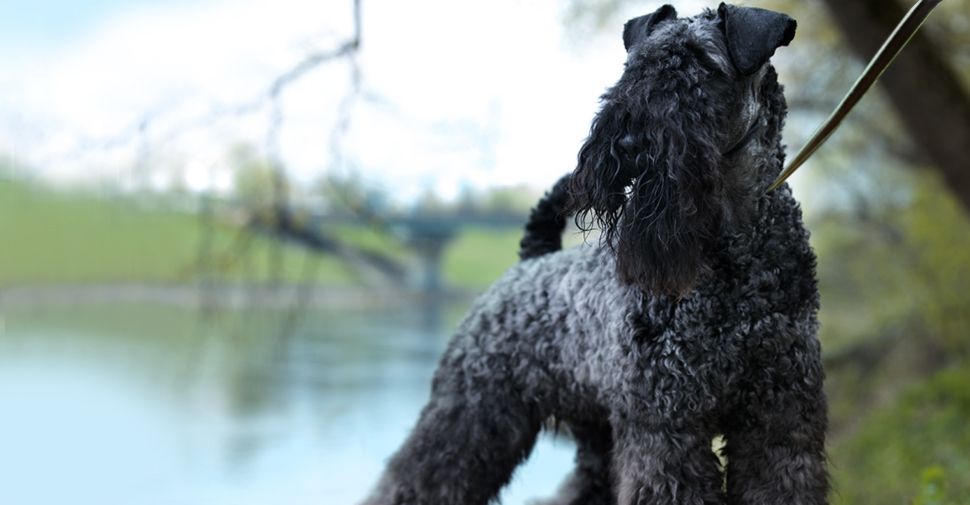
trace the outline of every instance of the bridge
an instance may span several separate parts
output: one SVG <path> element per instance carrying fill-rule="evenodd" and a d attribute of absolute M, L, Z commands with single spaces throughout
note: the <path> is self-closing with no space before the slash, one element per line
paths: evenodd
<path fill-rule="evenodd" d="M 523 228 L 527 218 L 525 214 L 509 212 L 420 212 L 396 215 L 318 214 L 296 221 L 288 210 L 277 210 L 274 216 L 254 216 L 249 226 L 257 231 L 314 251 L 333 253 L 349 261 L 359 264 L 363 263 L 402 284 L 427 294 L 440 294 L 443 290 L 441 271 L 443 252 L 463 228 L 469 227 L 500 228 Z M 346 224 L 376 225 L 402 238 L 403 242 L 418 255 L 420 265 L 414 280 L 408 283 L 402 266 L 396 261 L 381 254 L 352 248 L 331 235 L 322 231 L 327 225 Z"/>
<path fill-rule="evenodd" d="M 505 213 L 474 213 L 432 214 L 417 213 L 384 219 L 388 227 L 403 237 L 406 244 L 417 253 L 421 263 L 416 288 L 425 293 L 439 293 L 442 289 L 441 275 L 443 251 L 454 239 L 462 228 L 470 226 L 492 228 L 522 228 L 526 222 L 527 216 L 521 214 Z"/>

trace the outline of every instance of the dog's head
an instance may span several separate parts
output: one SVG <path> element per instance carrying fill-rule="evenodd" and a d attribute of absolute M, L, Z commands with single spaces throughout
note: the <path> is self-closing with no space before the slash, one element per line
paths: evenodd
<path fill-rule="evenodd" d="M 684 296 L 710 269 L 710 252 L 717 237 L 726 231 L 740 232 L 757 210 L 759 200 L 780 171 L 783 158 L 780 134 L 787 107 L 774 70 L 768 62 L 777 47 L 790 43 L 797 25 L 789 16 L 765 10 L 721 4 L 717 11 L 708 10 L 693 18 L 678 18 L 674 7 L 666 5 L 651 14 L 632 19 L 625 26 L 623 39 L 628 55 L 623 76 L 602 96 L 602 104 L 579 155 L 578 165 L 571 178 L 571 206 L 581 224 L 594 217 L 616 257 L 618 279 L 659 296 Z"/>

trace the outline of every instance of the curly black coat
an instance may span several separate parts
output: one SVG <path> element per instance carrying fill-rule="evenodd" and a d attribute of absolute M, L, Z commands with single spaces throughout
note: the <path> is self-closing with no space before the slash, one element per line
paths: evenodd
<path fill-rule="evenodd" d="M 817 331 L 816 260 L 788 185 L 766 194 L 784 162 L 780 135 L 787 107 L 769 56 L 794 36 L 795 22 L 781 13 L 723 5 L 681 20 L 671 5 L 627 23 L 623 35 L 629 58 L 619 82 L 606 92 L 574 172 L 559 182 L 534 211 L 522 244 L 522 260 L 476 301 L 460 325 L 435 374 L 431 397 L 409 439 L 392 459 L 368 505 L 484 504 L 492 500 L 531 450 L 544 421 L 552 418 L 566 426 L 578 444 L 577 467 L 550 504 L 825 504 L 828 487 L 824 450 L 827 411 Z M 598 222 L 602 231 L 599 243 L 560 251 L 565 209 L 577 214 L 578 223 Z M 723 434 L 726 469 L 712 450 L 712 438 Z"/>

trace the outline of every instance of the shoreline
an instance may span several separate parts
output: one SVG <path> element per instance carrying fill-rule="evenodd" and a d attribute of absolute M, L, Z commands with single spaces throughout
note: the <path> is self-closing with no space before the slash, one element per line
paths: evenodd
<path fill-rule="evenodd" d="M 183 284 L 120 283 L 114 284 L 42 285 L 19 286 L 0 289 L 0 311 L 25 311 L 56 308 L 133 303 L 144 303 L 165 305 L 187 309 L 217 309 L 240 310 L 256 308 L 285 309 L 300 306 L 308 308 L 365 308 L 403 306 L 438 301 L 470 300 L 479 294 L 471 291 L 451 290 L 435 293 L 426 293 L 408 290 L 383 288 L 283 285 L 278 286 L 229 284 L 208 285 L 204 284 Z"/>

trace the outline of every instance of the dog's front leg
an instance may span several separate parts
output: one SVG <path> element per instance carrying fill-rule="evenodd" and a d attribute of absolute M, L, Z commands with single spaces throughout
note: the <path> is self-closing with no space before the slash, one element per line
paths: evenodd
<path fill-rule="evenodd" d="M 818 424 L 792 425 L 789 418 L 782 419 L 780 414 L 774 426 L 757 423 L 727 434 L 726 454 L 728 459 L 727 476 L 728 503 L 733 505 L 750 504 L 825 505 L 828 486 L 823 443 L 824 431 Z"/>
<path fill-rule="evenodd" d="M 632 422 L 628 418 L 613 425 L 615 434 L 613 467 L 616 475 L 618 505 L 644 505 L 648 504 L 665 505 L 711 505 L 723 503 L 722 480 L 718 459 L 711 449 L 711 439 L 703 434 L 703 430 L 677 428 L 673 429 L 668 425 L 648 425 Z"/>
<path fill-rule="evenodd" d="M 734 505 L 749 504 L 822 505 L 827 503 L 828 477 L 825 465 L 824 440 L 827 422 L 826 398 L 822 389 L 823 374 L 816 345 L 794 346 L 791 355 L 775 358 L 772 365 L 757 366 L 760 371 L 752 382 L 756 386 L 745 395 L 747 401 L 729 418 L 725 431 L 726 444 L 724 452 L 727 458 L 727 485 L 728 503 Z"/>
<path fill-rule="evenodd" d="M 480 349 L 470 346 L 463 348 L 454 342 L 435 374 L 430 401 L 422 411 L 419 421 L 402 447 L 392 458 L 374 493 L 364 505 L 487 505 L 509 480 L 515 467 L 529 455 L 541 426 L 542 419 L 536 406 L 524 399 L 520 389 L 501 365 L 491 366 L 499 357 L 484 354 Z"/>

